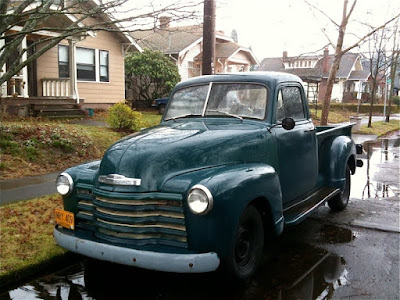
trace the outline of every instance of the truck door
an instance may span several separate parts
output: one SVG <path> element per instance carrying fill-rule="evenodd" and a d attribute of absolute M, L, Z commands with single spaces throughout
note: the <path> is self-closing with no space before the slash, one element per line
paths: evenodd
<path fill-rule="evenodd" d="M 318 174 L 318 157 L 316 133 L 315 128 L 309 116 L 308 105 L 306 102 L 303 88 L 298 84 L 295 83 L 290 85 L 285 85 L 278 88 L 277 96 L 275 100 L 275 119 L 278 124 L 283 118 L 289 117 L 295 120 L 295 127 L 291 130 L 286 130 L 279 125 L 274 127 L 278 146 L 279 166 L 279 175 L 282 189 L 283 203 L 286 204 L 300 198 L 315 188 Z"/>

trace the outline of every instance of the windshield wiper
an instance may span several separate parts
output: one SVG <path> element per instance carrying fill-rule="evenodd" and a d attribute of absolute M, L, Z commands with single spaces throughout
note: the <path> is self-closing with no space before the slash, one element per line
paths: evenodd
<path fill-rule="evenodd" d="M 176 121 L 176 119 L 184 118 L 189 117 L 198 116 L 202 116 L 198 114 L 183 114 L 185 115 L 181 115 L 167 119 L 164 121 L 172 120 Z"/>
<path fill-rule="evenodd" d="M 240 116 L 236 115 L 223 111 L 216 110 L 212 109 L 207 109 L 206 112 L 214 112 L 221 113 L 221 114 L 236 118 L 241 119 L 239 120 L 243 120 L 244 119 Z"/>

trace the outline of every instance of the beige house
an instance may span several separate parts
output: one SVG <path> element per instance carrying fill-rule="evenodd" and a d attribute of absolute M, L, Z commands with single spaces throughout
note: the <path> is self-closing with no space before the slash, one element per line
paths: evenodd
<path fill-rule="evenodd" d="M 114 31 L 90 31 L 65 39 L 42 55 L 23 69 L 6 83 L 1 86 L 1 105 L 10 108 L 16 105 L 28 105 L 35 110 L 32 114 L 42 113 L 47 110 L 51 116 L 51 111 L 61 110 L 61 106 L 74 104 L 76 108 L 104 108 L 125 100 L 124 55 L 128 48 L 132 51 L 141 51 L 140 47 L 135 43 L 131 37 L 113 27 Z M 63 14 L 49 18 L 40 26 L 64 28 L 77 20 L 73 15 Z M 59 33 L 42 30 L 26 35 L 20 47 L 21 50 L 33 42 L 50 37 L 55 37 Z M 106 16 L 97 14 L 95 18 L 88 18 L 84 21 L 86 25 L 96 24 L 100 18 L 109 18 Z M 27 54 L 22 57 L 23 60 L 46 45 L 42 43 L 31 49 Z M 7 67 L 13 63 L 14 55 L 1 70 L 7 70 Z M 14 26 L 8 33 L 21 31 L 22 27 Z M 88 1 L 92 5 L 96 5 L 93 1 Z M 57 10 L 57 6 L 51 9 Z"/>
<path fill-rule="evenodd" d="M 179 70 L 182 80 L 201 75 L 202 73 L 202 65 L 203 29 L 202 25 L 190 26 L 170 27 L 170 18 L 166 17 L 160 17 L 160 27 L 155 29 L 135 32 L 131 34 L 141 48 L 146 48 L 154 50 L 159 50 L 170 57 L 176 64 Z M 243 47 L 236 43 L 231 38 L 224 35 L 223 32 L 216 31 L 216 48 L 215 53 L 216 59 L 214 73 L 219 73 L 249 71 L 252 66 L 259 64 L 251 49 Z"/>

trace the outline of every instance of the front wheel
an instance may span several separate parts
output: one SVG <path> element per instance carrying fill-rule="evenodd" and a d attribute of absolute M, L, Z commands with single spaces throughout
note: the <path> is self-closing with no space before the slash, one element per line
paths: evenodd
<path fill-rule="evenodd" d="M 340 194 L 336 195 L 332 199 L 328 200 L 328 204 L 331 209 L 336 211 L 340 211 L 346 208 L 349 200 L 350 193 L 351 179 L 350 170 L 348 166 L 346 167 L 346 171 L 345 178 L 346 176 L 344 187 Z"/>
<path fill-rule="evenodd" d="M 261 260 L 263 252 L 264 242 L 264 234 L 263 223 L 260 214 L 254 206 L 248 206 L 245 210 L 240 218 L 239 223 L 235 237 L 235 241 L 231 247 L 230 252 L 224 264 L 226 270 L 233 279 L 240 282 L 247 282 L 255 272 Z"/>

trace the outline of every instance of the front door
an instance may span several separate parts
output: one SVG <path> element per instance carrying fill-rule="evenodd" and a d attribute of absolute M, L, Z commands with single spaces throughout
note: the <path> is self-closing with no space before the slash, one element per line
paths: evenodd
<path fill-rule="evenodd" d="M 275 118 L 278 124 L 284 117 L 289 117 L 295 120 L 295 127 L 291 130 L 286 130 L 279 125 L 274 128 L 278 145 L 279 165 L 279 174 L 282 190 L 283 204 L 287 204 L 298 199 L 313 189 L 316 185 L 318 173 L 318 146 L 316 136 L 315 128 L 309 116 L 304 91 L 302 87 L 294 83 L 281 86 L 278 90 L 277 96 L 275 100 Z"/>

